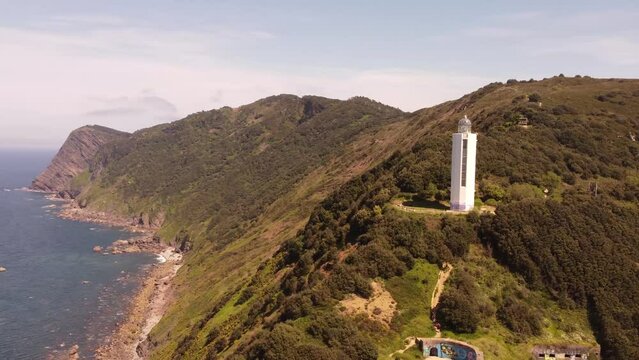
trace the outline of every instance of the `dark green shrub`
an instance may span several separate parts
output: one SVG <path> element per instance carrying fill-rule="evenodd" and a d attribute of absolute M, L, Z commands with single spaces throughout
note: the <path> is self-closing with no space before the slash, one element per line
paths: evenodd
<path fill-rule="evenodd" d="M 529 102 L 540 102 L 541 100 L 541 96 L 537 93 L 531 93 L 533 94 L 529 94 L 528 97 Z"/>
<path fill-rule="evenodd" d="M 444 293 L 437 308 L 437 319 L 442 325 L 446 329 L 459 333 L 471 333 L 475 332 L 480 321 L 478 307 L 469 295 L 459 290 L 451 290 Z"/>
<path fill-rule="evenodd" d="M 538 312 L 533 309 L 530 309 L 528 305 L 522 301 L 512 298 L 507 298 L 499 308 L 497 311 L 497 317 L 502 324 L 517 334 L 527 336 L 536 336 L 541 335 L 541 317 Z"/>
<path fill-rule="evenodd" d="M 280 319 L 283 321 L 292 320 L 308 315 L 313 305 L 311 299 L 307 296 L 298 294 L 291 297 L 285 302 L 283 310 Z"/>

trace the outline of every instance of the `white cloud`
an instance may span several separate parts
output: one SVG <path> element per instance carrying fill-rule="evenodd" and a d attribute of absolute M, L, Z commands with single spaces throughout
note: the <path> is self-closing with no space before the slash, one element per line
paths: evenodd
<path fill-rule="evenodd" d="M 101 15 L 76 14 L 74 15 L 56 15 L 31 23 L 31 26 L 47 28 L 53 27 L 62 28 L 75 28 L 79 25 L 90 26 L 116 26 L 123 25 L 124 23 L 123 19 L 115 16 Z"/>
<path fill-rule="evenodd" d="M 12 128 L 0 138 L 4 145 L 34 142 L 44 146 L 55 146 L 62 142 L 70 130 L 88 123 L 95 123 L 129 131 L 180 118 L 190 113 L 226 105 L 239 106 L 270 95 L 282 93 L 313 94 L 339 98 L 363 95 L 406 110 L 414 110 L 460 96 L 485 84 L 489 79 L 452 74 L 400 69 L 385 69 L 370 71 L 343 69 L 310 69 L 308 73 L 279 72 L 228 64 L 216 47 L 219 42 L 252 39 L 268 41 L 274 37 L 270 33 L 224 31 L 201 33 L 120 27 L 78 32 L 57 32 L 0 27 L 0 99 L 1 128 L 7 129 L 7 124 L 19 122 L 21 126 Z"/>
<path fill-rule="evenodd" d="M 571 41 L 567 43 L 559 44 L 552 42 L 541 47 L 537 52 L 541 54 L 572 54 L 578 56 L 585 56 L 590 57 L 611 65 L 622 66 L 639 65 L 639 42 L 636 37 L 632 39 L 616 36 L 611 37 L 583 37 L 575 38 Z"/>
<path fill-rule="evenodd" d="M 478 27 L 469 29 L 463 31 L 463 34 L 467 36 L 480 38 L 491 39 L 506 39 L 523 38 L 531 35 L 533 33 L 529 30 L 525 29 L 520 29 L 511 27 L 503 26 L 487 26 L 485 27 Z"/>
<path fill-rule="evenodd" d="M 98 122 L 108 119 L 119 118 L 130 120 L 134 123 L 139 119 L 147 119 L 154 122 L 164 122 L 174 120 L 178 117 L 177 107 L 167 100 L 151 94 L 147 91 L 140 95 L 132 97 L 124 96 L 115 98 L 99 99 L 95 99 L 96 109 L 88 111 L 84 114 L 87 118 L 91 118 Z"/>
<path fill-rule="evenodd" d="M 592 69 L 600 69 L 598 73 L 613 73 L 625 68 L 626 73 L 639 63 L 639 31 L 634 24 L 639 12 L 631 11 L 610 10 L 597 12 L 575 12 L 568 15 L 548 11 L 544 13 L 540 12 L 520 13 L 493 16 L 491 23 L 459 30 L 459 42 L 466 45 L 480 44 L 482 50 L 491 51 L 490 45 L 499 44 L 498 50 L 509 49 L 504 53 L 515 61 L 523 60 L 527 57 L 534 58 L 536 67 L 546 69 L 564 69 L 568 63 L 571 68 Z"/>

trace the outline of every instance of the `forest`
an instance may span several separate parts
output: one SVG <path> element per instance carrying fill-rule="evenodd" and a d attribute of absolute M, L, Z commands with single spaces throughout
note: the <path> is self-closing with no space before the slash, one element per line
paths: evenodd
<path fill-rule="evenodd" d="M 148 339 L 158 358 L 375 359 L 388 350 L 387 339 L 396 339 L 412 329 L 415 311 L 397 312 L 387 327 L 365 316 L 342 316 L 338 304 L 352 294 L 368 299 L 373 293 L 371 283 L 401 284 L 407 294 L 433 285 L 415 269 L 434 269 L 444 263 L 463 264 L 478 250 L 515 280 L 523 281 L 500 296 L 473 297 L 479 290 L 478 273 L 460 266 L 450 279 L 436 313 L 445 331 L 472 339 L 488 320 L 508 334 L 507 344 L 526 344 L 542 336 L 548 326 L 544 304 L 558 305 L 558 311 L 584 311 L 605 359 L 639 357 L 638 254 L 639 144 L 635 141 L 639 122 L 639 89 L 635 80 L 557 77 L 540 81 L 512 81 L 490 84 L 460 99 L 409 114 L 363 98 L 340 101 L 314 97 L 278 96 L 238 109 L 225 108 L 191 115 L 186 119 L 133 134 L 130 139 L 112 144 L 99 153 L 91 168 L 92 184 L 83 195 L 90 206 L 112 196 L 125 200 L 131 212 L 152 208 L 165 210 L 168 219 L 161 233 L 174 242 L 193 241 L 184 271 L 177 275 L 181 297 Z M 451 134 L 462 114 L 468 114 L 478 135 L 477 206 L 487 205 L 495 209 L 494 215 L 472 212 L 466 216 L 411 215 L 395 211 L 391 202 L 401 199 L 445 207 L 449 195 Z M 306 214 L 300 204 L 280 205 L 277 217 L 269 217 L 279 198 L 300 199 L 311 181 L 341 176 L 366 167 L 334 191 L 323 183 L 308 198 L 318 199 Z M 348 140 L 363 134 L 360 151 L 367 152 L 389 136 L 398 144 L 377 151 L 378 161 L 353 164 L 338 155 L 354 147 Z M 260 249 L 256 258 L 240 257 L 254 249 Z M 315 179 L 312 172 L 323 165 L 325 172 Z M 406 142 L 397 137 L 394 126 L 402 129 Z M 308 220 L 286 221 L 291 214 Z M 431 322 L 426 318 L 419 324 L 422 328 Z"/>
<path fill-rule="evenodd" d="M 259 352 L 264 346 L 278 340 L 280 322 L 295 323 L 296 319 L 312 317 L 312 324 L 323 323 L 326 316 L 336 316 L 331 305 L 350 292 L 368 297 L 370 279 L 400 277 L 419 259 L 438 264 L 464 258 L 470 244 L 479 242 L 510 270 L 523 276 L 529 288 L 545 291 L 564 308 L 586 308 L 604 359 L 639 357 L 638 265 L 639 253 L 639 218 L 636 203 L 637 144 L 617 135 L 633 128 L 636 120 L 620 115 L 602 114 L 607 126 L 565 104 L 542 109 L 536 104 L 544 98 L 537 93 L 532 101 L 515 97 L 508 106 L 478 116 L 474 124 L 480 132 L 478 167 L 479 201 L 497 205 L 496 215 L 469 214 L 467 218 L 444 217 L 440 220 L 418 220 L 398 215 L 386 206 L 395 195 L 407 193 L 426 200 L 446 199 L 449 179 L 449 135 L 435 135 L 417 144 L 408 152 L 395 154 L 376 168 L 347 184 L 328 198 L 315 210 L 303 231 L 282 246 L 276 272 L 292 268 L 283 278 L 279 289 L 289 298 L 282 302 L 280 317 L 271 331 L 268 326 L 248 348 L 248 357 L 283 358 L 281 354 Z M 471 275 L 463 273 L 455 277 L 438 310 L 443 327 L 462 333 L 473 333 L 484 316 L 493 312 L 504 326 L 524 338 L 540 334 L 541 317 L 522 299 L 513 296 L 498 304 L 484 304 L 473 297 L 475 284 Z M 376 340 L 365 320 L 342 319 L 341 323 L 329 322 L 331 326 L 348 329 L 359 346 Z M 354 355 L 351 343 L 339 337 L 317 337 L 317 331 L 307 327 L 305 336 L 322 340 L 328 348 Z M 515 125 L 512 119 L 524 115 L 533 129 L 524 129 Z M 591 185 L 594 181 L 604 185 L 593 195 Z M 601 132 L 604 126 L 623 130 Z M 400 328 L 403 324 L 395 322 L 390 329 Z M 304 336 L 297 343 L 305 344 Z"/>

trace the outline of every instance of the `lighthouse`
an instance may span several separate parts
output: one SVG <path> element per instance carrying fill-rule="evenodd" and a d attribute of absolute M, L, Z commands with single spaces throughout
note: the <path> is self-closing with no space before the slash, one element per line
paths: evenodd
<path fill-rule="evenodd" d="M 476 154 L 477 134 L 471 132 L 471 122 L 465 115 L 458 123 L 458 131 L 453 134 L 452 162 L 451 173 L 451 193 L 450 202 L 452 211 L 469 211 L 473 209 L 474 205 L 475 181 Z"/>

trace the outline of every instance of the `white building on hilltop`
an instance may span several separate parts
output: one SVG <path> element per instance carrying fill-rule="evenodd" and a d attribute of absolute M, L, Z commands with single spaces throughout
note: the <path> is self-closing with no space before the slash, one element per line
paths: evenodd
<path fill-rule="evenodd" d="M 452 164 L 451 173 L 451 199 L 450 197 L 451 210 L 456 211 L 469 211 L 473 209 L 474 205 L 476 156 L 477 134 L 471 132 L 471 122 L 466 116 L 458 122 L 458 132 L 453 134 Z"/>

